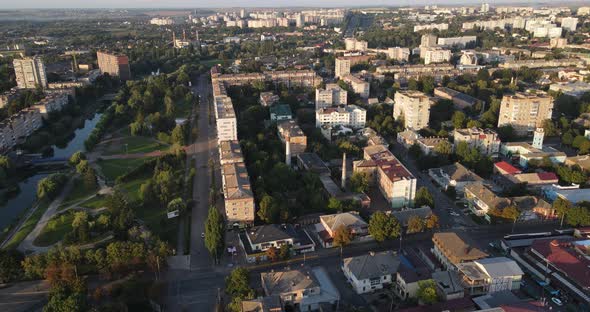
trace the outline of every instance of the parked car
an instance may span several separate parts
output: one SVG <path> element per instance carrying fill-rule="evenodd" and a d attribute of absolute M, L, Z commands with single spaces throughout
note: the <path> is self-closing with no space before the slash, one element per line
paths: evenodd
<path fill-rule="evenodd" d="M 563 302 L 559 299 L 555 297 L 553 297 L 552 296 L 551 301 L 554 303 L 558 306 L 562 306 L 563 304 Z"/>

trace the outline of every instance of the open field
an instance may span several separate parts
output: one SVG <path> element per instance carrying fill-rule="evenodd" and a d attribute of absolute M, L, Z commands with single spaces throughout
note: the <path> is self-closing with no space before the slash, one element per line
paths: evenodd
<path fill-rule="evenodd" d="M 47 224 L 36 238 L 34 241 L 34 245 L 44 247 L 52 245 L 58 242 L 64 238 L 66 234 L 72 232 L 72 222 L 74 218 L 74 211 L 69 211 L 64 213 L 54 216 Z"/>
<path fill-rule="evenodd" d="M 150 160 L 152 158 L 146 157 L 147 158 L 124 159 L 101 160 L 97 163 L 101 168 L 102 173 L 108 181 L 115 181 L 116 178 L 136 168 L 142 164 L 146 161 Z"/>

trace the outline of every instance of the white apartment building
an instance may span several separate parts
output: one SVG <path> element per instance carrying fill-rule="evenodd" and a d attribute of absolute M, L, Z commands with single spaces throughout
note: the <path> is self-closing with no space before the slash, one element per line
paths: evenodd
<path fill-rule="evenodd" d="M 459 37 L 439 38 L 438 39 L 438 44 L 439 46 L 448 47 L 456 46 L 460 47 L 464 47 L 469 44 L 475 44 L 477 40 L 477 36 L 463 36 Z"/>
<path fill-rule="evenodd" d="M 344 58 L 336 58 L 335 63 L 335 77 L 339 78 L 350 74 L 351 62 L 352 61 L 348 58 L 342 57 Z"/>
<path fill-rule="evenodd" d="M 522 136 L 532 133 L 537 128 L 543 128 L 543 122 L 547 119 L 551 119 L 552 115 L 554 102 L 553 98 L 544 92 L 538 91 L 536 93 L 526 92 L 518 92 L 513 95 L 504 95 L 502 99 L 499 115 L 498 126 L 511 125 L 514 129 L 516 134 Z"/>
<path fill-rule="evenodd" d="M 22 89 L 33 89 L 39 86 L 39 87 L 46 88 L 47 86 L 47 82 L 45 66 L 41 58 L 36 56 L 31 58 L 18 59 L 14 59 L 13 62 L 17 84 L 17 88 Z"/>
<path fill-rule="evenodd" d="M 174 20 L 170 18 L 161 18 L 155 17 L 157 18 L 153 18 L 150 20 L 150 24 L 154 25 L 163 26 L 167 25 L 171 25 L 175 24 Z"/>
<path fill-rule="evenodd" d="M 387 50 L 386 54 L 389 59 L 391 59 L 403 62 L 407 62 L 409 59 L 411 53 L 409 48 L 395 47 L 389 47 Z"/>
<path fill-rule="evenodd" d="M 366 41 L 358 40 L 354 38 L 345 38 L 345 49 L 348 51 L 366 51 L 368 48 L 368 42 Z"/>
<path fill-rule="evenodd" d="M 217 129 L 218 142 L 225 141 L 237 140 L 237 121 L 231 98 L 224 96 L 215 97 L 215 113 Z"/>
<path fill-rule="evenodd" d="M 448 30 L 449 24 L 447 23 L 441 23 L 437 24 L 435 23 L 431 23 L 433 24 L 415 25 L 414 28 L 414 32 L 416 32 L 424 30 L 431 30 L 438 29 L 439 31 L 444 30 Z"/>
<path fill-rule="evenodd" d="M 354 128 L 356 129 L 365 127 L 366 119 L 366 110 L 355 105 L 350 105 L 346 106 L 323 108 L 316 110 L 316 127 L 329 126 L 337 126 L 337 125 Z"/>
<path fill-rule="evenodd" d="M 482 154 L 486 155 L 490 155 L 494 154 L 499 153 L 500 149 L 501 142 L 497 134 L 494 130 L 490 129 L 472 128 L 466 128 L 462 129 L 455 129 L 453 133 L 454 141 L 454 148 L 456 149 L 459 142 L 466 142 L 470 147 L 474 147 L 478 149 Z"/>
<path fill-rule="evenodd" d="M 452 54 L 450 50 L 448 50 L 437 48 L 432 48 L 428 49 L 425 49 L 424 53 L 423 53 L 421 48 L 421 55 L 423 54 L 424 55 L 424 62 L 426 65 L 434 63 L 446 63 L 450 62 L 450 61 Z"/>
<path fill-rule="evenodd" d="M 561 37 L 562 33 L 562 29 L 561 27 L 551 26 L 542 26 L 540 27 L 536 27 L 534 30 L 534 37 L 541 37 L 556 38 Z"/>
<path fill-rule="evenodd" d="M 316 89 L 315 104 L 316 110 L 323 108 L 334 106 L 345 105 L 347 104 L 347 91 L 339 87 L 339 85 L 334 83 L 326 85 L 325 89 Z"/>
<path fill-rule="evenodd" d="M 566 17 L 561 19 L 561 28 L 562 28 L 569 31 L 576 31 L 578 22 L 578 18 L 570 17 Z"/>
<path fill-rule="evenodd" d="M 403 117 L 406 129 L 419 130 L 428 127 L 430 112 L 430 100 L 427 95 L 419 91 L 399 91 L 395 93 L 394 100 L 394 105 L 393 116 L 396 120 Z"/>
<path fill-rule="evenodd" d="M 270 28 L 275 27 L 277 26 L 277 22 L 276 18 L 271 18 L 267 19 L 249 20 L 248 21 L 248 28 Z"/>
<path fill-rule="evenodd" d="M 343 77 L 342 76 L 342 80 L 349 84 L 355 93 L 359 94 L 361 98 L 365 99 L 369 98 L 370 92 L 370 84 L 367 82 L 355 76 L 351 75 L 347 75 Z"/>

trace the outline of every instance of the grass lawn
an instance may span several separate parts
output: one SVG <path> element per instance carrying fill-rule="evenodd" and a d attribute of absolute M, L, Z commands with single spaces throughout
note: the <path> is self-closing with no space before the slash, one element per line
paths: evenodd
<path fill-rule="evenodd" d="M 168 150 L 169 145 L 161 143 L 150 138 L 141 136 L 127 136 L 119 140 L 115 141 L 108 146 L 103 155 L 135 154 L 140 153 L 146 153 L 155 151 L 160 150 Z M 190 106 L 189 111 L 190 113 Z"/>
<path fill-rule="evenodd" d="M 200 63 L 201 64 L 207 67 L 207 66 L 211 67 L 216 65 L 219 64 L 223 64 L 223 61 L 220 59 L 213 59 L 209 60 L 201 60 Z M 227 61 L 231 63 L 234 60 L 229 60 Z"/>
<path fill-rule="evenodd" d="M 66 234 L 72 232 L 72 223 L 74 216 L 73 211 L 69 211 L 55 216 L 50 220 L 45 227 L 37 237 L 34 242 L 35 245 L 44 247 L 49 246 L 58 242 L 63 239 Z"/>
<path fill-rule="evenodd" d="M 80 206 L 87 208 L 94 209 L 98 209 L 104 207 L 106 204 L 106 197 L 103 195 L 98 195 L 80 204 Z"/>
<path fill-rule="evenodd" d="M 25 221 L 23 225 L 18 232 L 17 231 L 10 241 L 6 244 L 5 249 L 11 249 L 16 248 L 33 229 L 43 214 L 48 208 L 50 204 L 50 201 L 42 201 L 36 209 L 34 213 Z"/>
<path fill-rule="evenodd" d="M 151 159 L 149 156 L 145 158 L 127 159 L 120 159 L 102 160 L 98 162 L 98 163 L 101 168 L 102 173 L 108 181 L 114 181 L 118 177 L 136 168 L 145 162 Z"/>
<path fill-rule="evenodd" d="M 150 171 L 144 175 L 132 180 L 123 183 L 117 184 L 117 187 L 123 191 L 129 198 L 130 200 L 134 201 L 139 200 L 139 192 L 141 185 L 151 179 L 152 175 Z"/>
<path fill-rule="evenodd" d="M 78 177 L 74 182 L 74 185 L 72 189 L 58 208 L 58 210 L 62 210 L 90 196 L 94 194 L 98 191 L 98 185 L 91 189 L 87 189 L 82 179 Z"/>

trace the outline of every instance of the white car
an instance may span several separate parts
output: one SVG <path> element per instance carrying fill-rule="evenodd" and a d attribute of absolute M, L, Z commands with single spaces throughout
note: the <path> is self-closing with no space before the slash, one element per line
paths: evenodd
<path fill-rule="evenodd" d="M 205 233 L 203 233 L 205 232 L 201 233 L 201 237 L 204 238 L 205 238 Z"/>
<path fill-rule="evenodd" d="M 555 297 L 553 297 L 552 296 L 551 301 L 554 303 L 558 306 L 562 306 L 563 304 L 563 302 L 559 299 Z"/>
<path fill-rule="evenodd" d="M 451 212 L 450 215 L 455 216 L 461 216 L 459 214 L 455 212 Z"/>

